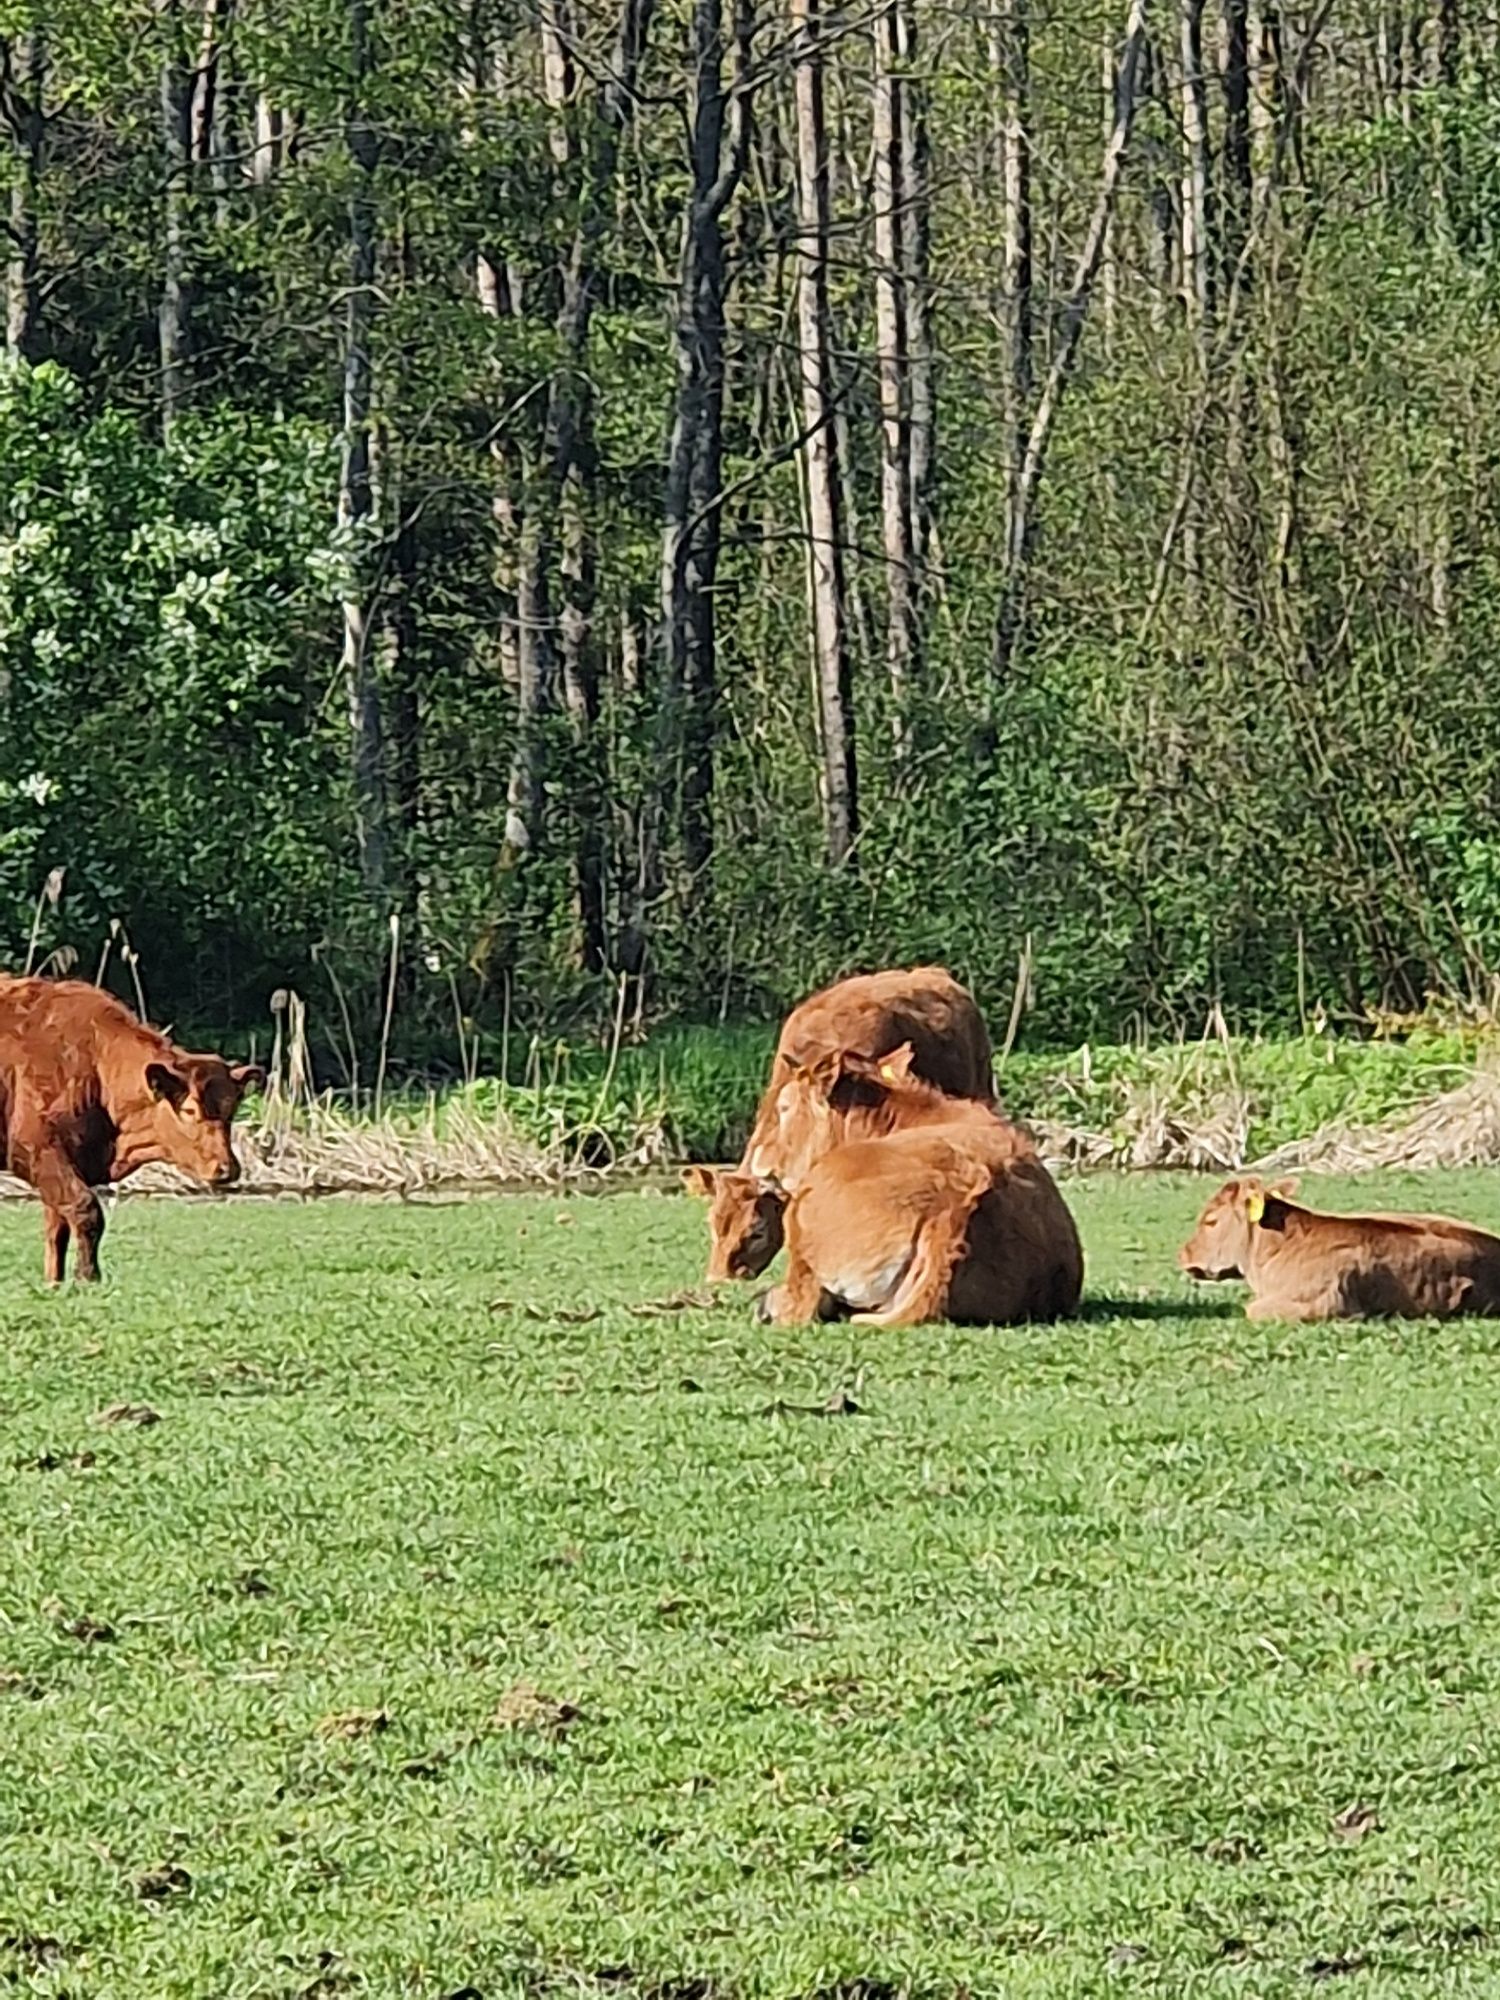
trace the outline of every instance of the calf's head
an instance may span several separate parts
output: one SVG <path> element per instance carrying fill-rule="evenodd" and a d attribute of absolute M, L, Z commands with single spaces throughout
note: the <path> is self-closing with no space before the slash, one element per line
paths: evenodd
<path fill-rule="evenodd" d="M 208 1186 L 231 1186 L 240 1176 L 240 1166 L 231 1141 L 231 1123 L 247 1088 L 263 1080 L 263 1072 L 251 1065 L 230 1065 L 214 1054 L 191 1054 L 173 1049 L 164 1059 L 148 1061 L 144 1074 L 144 1103 L 121 1137 L 139 1164 L 148 1158 L 166 1162 Z"/>
<path fill-rule="evenodd" d="M 1269 1186 L 1253 1176 L 1226 1182 L 1204 1207 L 1192 1237 L 1179 1251 L 1178 1262 L 1185 1274 L 1197 1280 L 1216 1281 L 1242 1277 L 1255 1232 L 1266 1226 L 1269 1211 L 1273 1222 L 1282 1203 L 1295 1192 L 1295 1182 L 1283 1181 Z"/>
<path fill-rule="evenodd" d="M 923 1099 L 932 1094 L 912 1070 L 913 1051 L 909 1042 L 881 1057 L 844 1049 L 825 1052 L 805 1061 L 787 1058 L 787 1078 L 776 1099 L 775 1168 L 778 1181 L 789 1190 L 799 1185 L 813 1164 L 845 1138 L 849 1113 L 858 1111 L 869 1115 L 874 1130 L 888 1130 L 903 1100 Z"/>
<path fill-rule="evenodd" d="M 768 1182 L 748 1173 L 694 1166 L 685 1170 L 681 1179 L 688 1192 L 709 1200 L 710 1256 L 708 1271 L 709 1280 L 754 1279 L 768 1267 L 783 1245 L 785 1196 Z"/>

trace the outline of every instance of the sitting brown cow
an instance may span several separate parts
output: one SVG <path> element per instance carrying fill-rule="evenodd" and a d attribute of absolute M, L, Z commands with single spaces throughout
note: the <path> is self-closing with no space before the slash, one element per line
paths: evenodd
<path fill-rule="evenodd" d="M 841 1049 L 873 1059 L 909 1042 L 917 1074 L 952 1096 L 993 1102 L 992 1056 L 988 1032 L 972 996 L 941 967 L 919 967 L 851 977 L 820 991 L 794 1009 L 782 1027 L 767 1083 L 740 1164 L 733 1169 L 688 1168 L 682 1180 L 690 1192 L 710 1200 L 710 1279 L 753 1278 L 765 1270 L 782 1246 L 784 1196 L 794 1185 L 778 1152 L 776 1107 L 778 1095 L 794 1068 Z"/>
<path fill-rule="evenodd" d="M 843 1052 L 796 1070 L 778 1095 L 779 1143 L 798 1184 L 786 1208 L 788 1278 L 760 1301 L 760 1317 L 784 1324 L 849 1313 L 856 1323 L 894 1325 L 946 1319 L 983 1325 L 1059 1319 L 1076 1309 L 1082 1286 L 1082 1253 L 1074 1221 L 1028 1136 L 983 1102 L 951 1098 L 914 1076 L 909 1046 L 875 1062 Z"/>
<path fill-rule="evenodd" d="M 1191 1278 L 1212 1281 L 1244 1277 L 1253 1292 L 1246 1314 L 1252 1320 L 1319 1320 L 1373 1317 L 1439 1317 L 1500 1314 L 1500 1238 L 1460 1222 L 1428 1215 L 1342 1215 L 1317 1212 L 1293 1203 L 1294 1181 L 1268 1186 L 1248 1176 L 1225 1184 L 1205 1206 L 1192 1239 L 1179 1251 L 1179 1264 Z"/>
<path fill-rule="evenodd" d="M 0 977 L 0 1133 L 5 1167 L 35 1187 L 45 1205 L 45 1279 L 54 1284 L 64 1277 L 70 1239 L 77 1239 L 76 1277 L 93 1281 L 105 1220 L 94 1187 L 121 1180 L 148 1162 L 167 1162 L 209 1186 L 235 1182 L 240 1172 L 229 1130 L 244 1091 L 261 1073 L 249 1065 L 227 1065 L 218 1055 L 186 1053 L 140 1021 L 114 997 L 84 982 Z"/>

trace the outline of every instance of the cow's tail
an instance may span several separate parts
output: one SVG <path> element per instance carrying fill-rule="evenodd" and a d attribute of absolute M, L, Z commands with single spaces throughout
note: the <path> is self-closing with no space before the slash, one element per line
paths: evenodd
<path fill-rule="evenodd" d="M 851 1324 L 886 1326 L 919 1324 L 943 1317 L 953 1272 L 964 1250 L 970 1221 L 977 1205 L 992 1185 L 991 1170 L 982 1163 L 972 1162 L 949 1191 L 949 1200 L 922 1221 L 912 1259 L 891 1298 L 880 1309 L 851 1315 Z"/>

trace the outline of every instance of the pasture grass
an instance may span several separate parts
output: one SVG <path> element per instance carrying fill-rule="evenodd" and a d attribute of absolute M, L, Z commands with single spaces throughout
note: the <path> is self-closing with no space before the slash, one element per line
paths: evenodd
<path fill-rule="evenodd" d="M 1251 1327 L 1236 1287 L 1192 1293 L 1172 1265 L 1205 1184 L 1141 1176 L 1071 1185 L 1091 1265 L 1084 1317 L 1057 1329 L 769 1332 L 750 1323 L 744 1290 L 707 1309 L 681 1300 L 703 1268 L 702 1210 L 673 1194 L 501 1199 L 449 1205 L 122 1202 L 97 1292 L 43 1293 L 36 1210 L 0 1210 L 7 1320 L 0 1401 L 0 1987 L 61 1997 L 610 1994 L 628 2000 L 876 2000 L 911 1995 L 1492 1994 L 1500 1990 L 1500 1323 Z M 1337 1204 L 1418 1204 L 1494 1222 L 1495 1175 L 1309 1186 Z"/>

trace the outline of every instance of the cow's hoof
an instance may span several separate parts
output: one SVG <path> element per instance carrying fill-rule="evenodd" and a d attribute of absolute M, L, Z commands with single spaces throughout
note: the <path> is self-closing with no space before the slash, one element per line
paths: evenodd
<path fill-rule="evenodd" d="M 752 1305 L 752 1317 L 755 1323 L 768 1324 L 772 1322 L 771 1288 L 768 1288 L 755 1295 Z"/>

